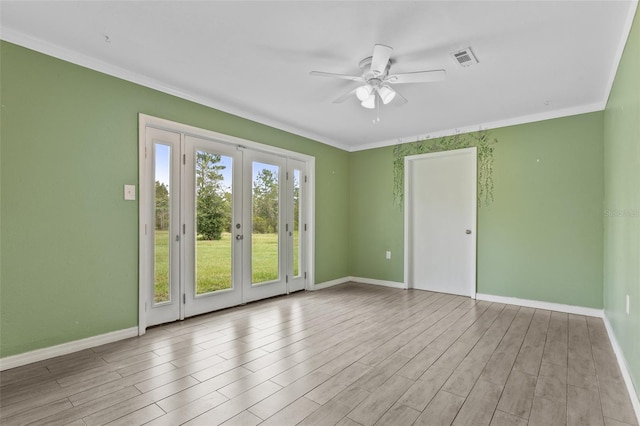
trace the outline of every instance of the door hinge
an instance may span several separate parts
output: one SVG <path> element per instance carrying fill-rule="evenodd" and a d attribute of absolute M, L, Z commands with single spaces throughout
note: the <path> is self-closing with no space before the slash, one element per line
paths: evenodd
<path fill-rule="evenodd" d="M 183 154 L 183 164 L 186 165 L 186 154 Z"/>
<path fill-rule="evenodd" d="M 181 241 L 180 240 L 180 236 L 181 235 L 177 234 L 175 240 L 177 242 Z"/>
<path fill-rule="evenodd" d="M 183 304 L 186 304 L 186 294 L 183 294 Z"/>
<path fill-rule="evenodd" d="M 288 283 L 288 275 L 284 276 L 286 277 L 286 281 L 285 279 L 286 283 Z"/>
<path fill-rule="evenodd" d="M 183 224 L 183 234 L 186 234 L 186 224 Z"/>
<path fill-rule="evenodd" d="M 308 179 L 306 175 L 305 174 L 304 181 L 306 184 L 308 181 Z"/>
<path fill-rule="evenodd" d="M 289 173 L 287 170 L 286 175 L 286 180 L 289 180 Z"/>
<path fill-rule="evenodd" d="M 306 281 L 307 277 L 307 272 L 304 272 L 304 278 Z"/>
<path fill-rule="evenodd" d="M 288 232 L 288 222 L 285 227 L 286 228 L 285 231 Z"/>
<path fill-rule="evenodd" d="M 305 222 L 304 226 L 304 230 L 306 233 L 307 229 L 307 225 Z"/>

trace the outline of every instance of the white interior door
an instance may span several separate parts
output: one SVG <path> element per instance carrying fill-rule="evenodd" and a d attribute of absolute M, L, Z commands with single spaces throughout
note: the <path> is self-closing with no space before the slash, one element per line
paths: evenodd
<path fill-rule="evenodd" d="M 407 157 L 405 163 L 405 275 L 408 287 L 413 288 L 475 297 L 476 279 L 476 227 L 477 151 L 475 147 L 464 149 Z"/>
<path fill-rule="evenodd" d="M 141 333 L 148 326 L 168 322 L 305 288 L 308 246 L 306 242 L 307 225 L 305 200 L 306 162 L 212 139 L 176 132 L 146 127 L 141 152 L 141 186 L 140 313 Z"/>

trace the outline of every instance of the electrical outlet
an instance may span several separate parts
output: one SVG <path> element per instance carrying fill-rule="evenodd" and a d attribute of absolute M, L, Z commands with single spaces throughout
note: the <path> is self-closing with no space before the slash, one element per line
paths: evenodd
<path fill-rule="evenodd" d="M 628 294 L 626 296 L 626 314 L 629 315 L 630 313 L 630 298 Z"/>
<path fill-rule="evenodd" d="M 391 251 L 386 251 L 386 258 L 387 260 L 391 259 Z"/>

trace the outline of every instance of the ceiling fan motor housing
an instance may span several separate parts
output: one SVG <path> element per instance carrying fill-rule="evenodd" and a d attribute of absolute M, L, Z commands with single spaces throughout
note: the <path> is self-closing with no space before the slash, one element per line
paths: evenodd
<path fill-rule="evenodd" d="M 369 56 L 360 61 L 359 67 L 363 72 L 363 77 L 367 82 L 372 78 L 377 78 L 381 80 L 387 77 L 392 63 L 391 59 L 389 59 L 383 73 L 379 75 L 375 75 L 371 70 L 371 65 L 373 57 Z"/>

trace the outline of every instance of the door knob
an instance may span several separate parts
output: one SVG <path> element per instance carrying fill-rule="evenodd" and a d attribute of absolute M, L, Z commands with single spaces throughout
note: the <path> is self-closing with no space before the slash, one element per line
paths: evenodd
<path fill-rule="evenodd" d="M 235 236 L 235 239 L 238 240 L 243 240 L 243 235 L 238 234 L 238 235 Z"/>
<path fill-rule="evenodd" d="M 471 234 L 473 232 L 469 229 L 468 229 L 464 232 L 467 234 Z"/>

